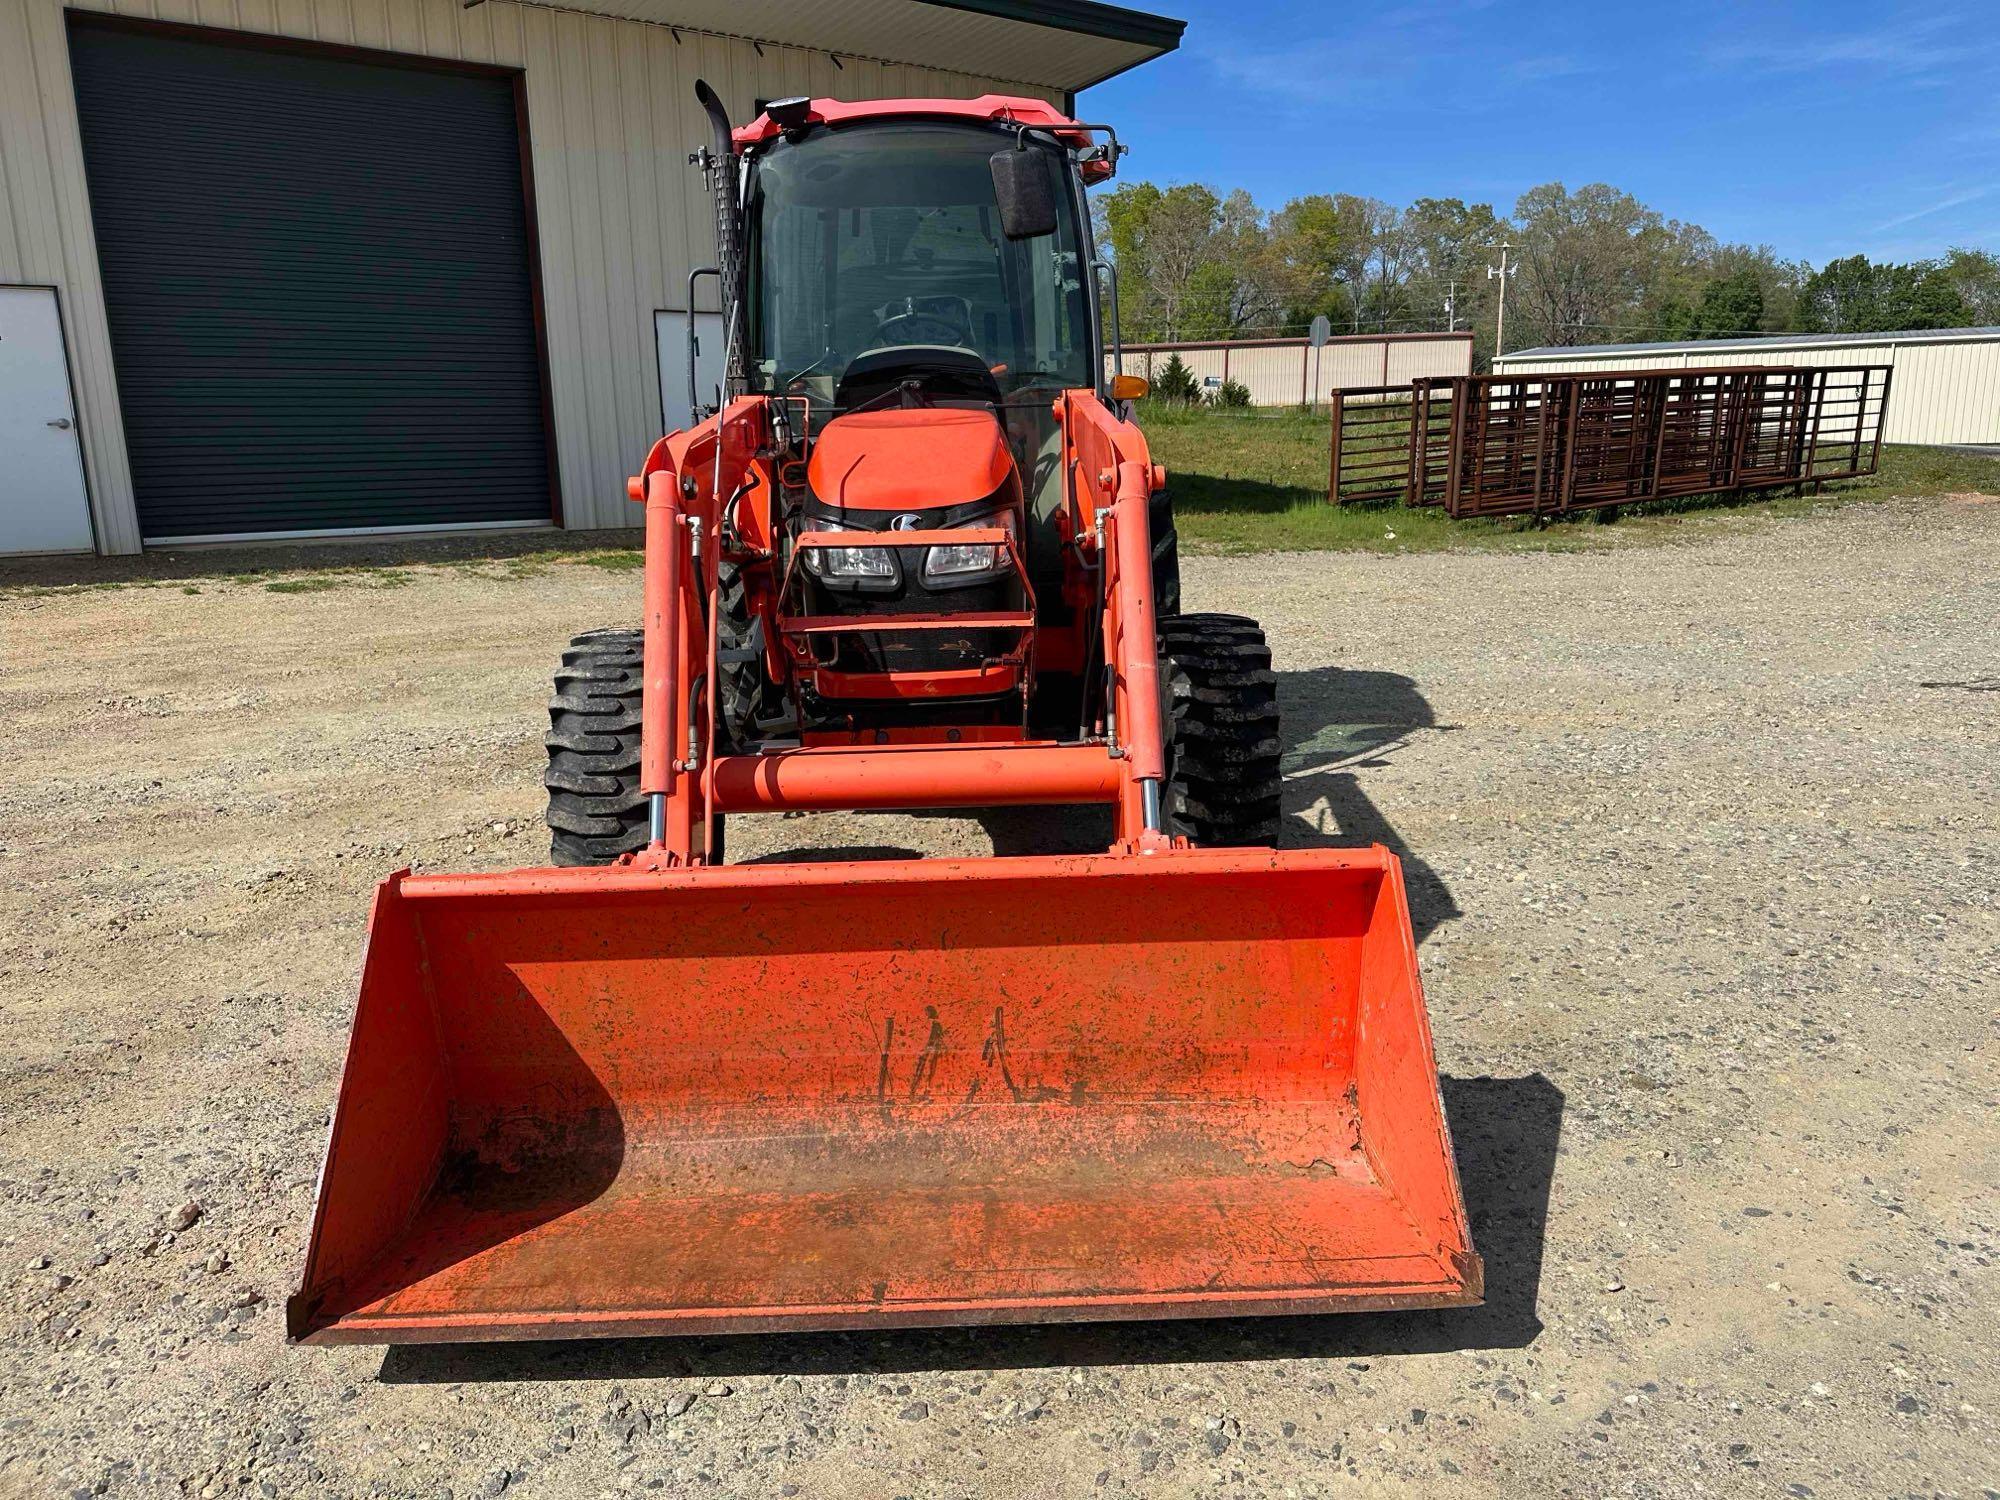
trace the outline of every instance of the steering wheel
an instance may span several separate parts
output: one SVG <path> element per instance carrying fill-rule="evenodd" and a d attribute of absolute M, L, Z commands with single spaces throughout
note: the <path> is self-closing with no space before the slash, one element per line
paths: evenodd
<path fill-rule="evenodd" d="M 921 344 L 958 347 L 968 343 L 968 331 L 951 320 L 934 314 L 907 311 L 881 320 L 876 330 L 876 348 Z"/>

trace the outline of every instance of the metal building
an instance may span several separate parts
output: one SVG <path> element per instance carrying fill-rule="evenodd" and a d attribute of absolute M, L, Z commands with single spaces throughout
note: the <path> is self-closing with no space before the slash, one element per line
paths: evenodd
<path fill-rule="evenodd" d="M 1510 353 L 1493 361 L 1494 373 L 1511 375 L 1596 369 L 1627 371 L 1751 365 L 1796 365 L 1811 366 L 1890 365 L 1894 373 L 1883 433 L 1885 442 L 1927 445 L 2000 443 L 2000 327 L 1828 335 L 1782 335 L 1660 343 L 1537 348 Z"/>
<path fill-rule="evenodd" d="M 0 551 L 134 552 L 151 543 L 480 527 L 630 525 L 623 478 L 675 414 L 686 320 L 689 270 L 713 258 L 711 216 L 688 154 L 708 133 L 691 86 L 705 76 L 740 120 L 766 98 L 1026 94 L 1072 104 L 1074 92 L 1176 47 L 1183 23 L 1088 0 L 590 0 L 558 6 L 500 0 L 0 0 Z"/>
<path fill-rule="evenodd" d="M 1257 406 L 1307 405 L 1324 402 L 1333 391 L 1407 384 L 1416 378 L 1439 378 L 1472 373 L 1473 334 L 1465 333 L 1362 334 L 1335 336 L 1316 350 L 1306 338 L 1129 343 L 1123 348 L 1124 372 L 1148 378 L 1175 353 L 1200 385 L 1213 389 L 1230 380 L 1244 385 Z"/>

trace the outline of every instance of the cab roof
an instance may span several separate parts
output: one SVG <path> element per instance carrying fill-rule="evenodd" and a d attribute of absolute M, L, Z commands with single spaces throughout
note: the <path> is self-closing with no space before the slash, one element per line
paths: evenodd
<path fill-rule="evenodd" d="M 803 123 L 836 128 L 861 123 L 889 120 L 960 120 L 984 123 L 1008 123 L 1046 130 L 1068 146 L 1085 147 L 1092 143 L 1091 130 L 1048 102 L 1038 98 L 988 94 L 969 99 L 921 98 L 850 101 L 816 97 L 810 101 Z M 780 137 L 785 131 L 767 112 L 760 112 L 755 119 L 734 129 L 732 139 L 739 153 L 750 147 L 762 145 Z M 1093 181 L 1112 175 L 1110 162 L 1086 162 L 1085 179 Z"/>

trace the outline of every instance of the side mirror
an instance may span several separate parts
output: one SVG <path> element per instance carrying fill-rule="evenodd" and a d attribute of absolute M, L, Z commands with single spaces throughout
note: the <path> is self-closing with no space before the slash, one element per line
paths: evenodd
<path fill-rule="evenodd" d="M 1012 241 L 1053 234 L 1058 223 L 1055 189 L 1045 152 L 1014 147 L 996 152 L 990 158 L 991 175 L 1004 235 Z"/>

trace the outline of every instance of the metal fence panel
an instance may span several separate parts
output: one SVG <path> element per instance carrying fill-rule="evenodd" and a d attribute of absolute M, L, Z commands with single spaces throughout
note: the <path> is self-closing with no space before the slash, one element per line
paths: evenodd
<path fill-rule="evenodd" d="M 1876 472 L 1892 370 L 1884 365 L 1837 367 L 1755 367 L 1508 374 L 1437 379 L 1347 391 L 1333 401 L 1329 497 L 1339 503 L 1399 501 L 1411 505 L 1441 504 L 1451 516 L 1547 515 L 1671 497 L 1819 482 Z"/>

